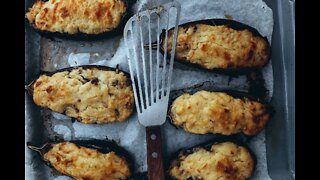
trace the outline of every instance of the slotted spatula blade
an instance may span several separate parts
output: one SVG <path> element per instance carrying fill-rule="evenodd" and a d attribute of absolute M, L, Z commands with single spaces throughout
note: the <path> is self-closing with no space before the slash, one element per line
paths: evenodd
<path fill-rule="evenodd" d="M 164 180 L 164 175 L 161 148 L 161 131 L 160 126 L 165 122 L 167 113 L 170 90 L 173 64 L 176 44 L 178 26 L 180 14 L 180 4 L 174 1 L 149 10 L 140 12 L 129 19 L 124 30 L 124 40 L 126 45 L 128 62 L 133 86 L 135 101 L 139 122 L 146 127 L 147 154 L 148 172 L 148 178 L 154 180 Z M 171 44 L 167 41 L 168 37 L 168 30 L 173 28 L 173 34 Z M 166 34 L 160 43 L 160 33 Z M 171 51 L 167 53 L 167 45 L 172 47 Z M 154 45 L 156 40 L 156 52 L 152 51 Z M 164 53 L 160 53 L 161 48 Z"/>

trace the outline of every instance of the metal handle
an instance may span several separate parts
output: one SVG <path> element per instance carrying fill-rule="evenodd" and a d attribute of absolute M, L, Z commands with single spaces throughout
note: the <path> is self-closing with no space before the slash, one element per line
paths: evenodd
<path fill-rule="evenodd" d="M 147 154 L 148 174 L 148 180 L 164 180 L 164 176 L 163 161 L 162 157 L 161 132 L 161 126 L 149 126 L 151 127 L 146 127 L 146 134 L 147 150 Z"/>

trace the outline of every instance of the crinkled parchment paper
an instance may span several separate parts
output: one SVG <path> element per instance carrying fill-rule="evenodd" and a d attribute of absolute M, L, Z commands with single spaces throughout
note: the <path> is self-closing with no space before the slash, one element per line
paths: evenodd
<path fill-rule="evenodd" d="M 146 156 L 145 129 L 138 122 L 136 113 L 126 122 L 104 125 L 87 125 L 76 122 L 71 122 L 70 118 L 57 113 L 53 113 L 48 110 L 40 110 L 44 120 L 44 127 L 46 127 L 48 132 L 48 139 L 54 139 L 56 136 L 67 140 L 74 139 L 88 139 L 92 138 L 103 139 L 107 138 L 112 139 L 131 152 L 134 156 L 137 170 L 141 172 L 147 170 L 146 161 Z M 58 39 L 52 40 L 41 38 L 40 42 L 40 54 L 42 59 L 41 70 L 51 71 L 62 68 L 72 66 L 88 64 L 93 64 L 104 65 L 114 67 L 119 64 L 121 69 L 128 71 L 125 47 L 122 35 L 116 37 L 90 42 L 75 41 Z M 191 21 L 216 18 L 229 18 L 249 25 L 255 28 L 271 42 L 273 26 L 273 17 L 272 10 L 261 0 L 180 0 L 181 6 L 181 13 L 180 24 Z M 179 89 L 201 83 L 205 81 L 211 81 L 222 86 L 240 89 L 245 89 L 247 86 L 246 78 L 241 76 L 234 78 L 229 82 L 229 77 L 209 72 L 201 71 L 197 69 L 178 64 L 175 64 L 173 72 L 172 89 Z M 165 157 L 183 147 L 189 147 L 211 139 L 213 135 L 197 135 L 185 133 L 183 130 L 175 128 L 167 122 L 162 127 L 164 137 L 163 144 Z M 267 166 L 265 140 L 265 132 L 263 131 L 251 140 L 249 145 L 256 155 L 258 164 L 252 179 L 257 180 L 261 180 L 270 179 L 267 170 Z M 29 179 L 47 178 L 52 179 L 70 179 L 63 176 L 55 177 L 51 174 L 49 168 L 43 166 L 38 162 L 39 158 L 26 153 L 26 178 Z M 271 98 L 273 90 L 273 76 L 271 62 L 262 70 L 268 91 L 268 99 Z M 142 0 L 133 5 L 134 12 L 147 9 L 169 1 Z M 26 140 L 36 138 L 31 137 L 26 131 Z"/>

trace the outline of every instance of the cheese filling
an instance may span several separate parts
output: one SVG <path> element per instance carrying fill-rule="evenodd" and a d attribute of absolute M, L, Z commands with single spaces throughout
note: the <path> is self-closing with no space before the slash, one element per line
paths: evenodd
<path fill-rule="evenodd" d="M 62 33 L 75 34 L 79 32 L 89 34 L 98 34 L 110 31 L 116 28 L 120 23 L 125 13 L 127 8 L 125 3 L 121 0 L 49 0 L 45 2 L 43 1 L 39 0 L 30 8 L 28 13 L 26 13 L 26 17 L 31 24 L 37 29 L 41 31 L 57 32 Z"/>
<path fill-rule="evenodd" d="M 227 69 L 250 68 L 259 68 L 265 65 L 268 61 L 269 49 L 267 41 L 260 37 L 255 37 L 249 30 L 242 30 L 238 31 L 223 25 L 217 26 L 212 26 L 204 24 L 198 24 L 186 27 L 180 26 L 178 30 L 177 44 L 176 49 L 175 58 L 181 61 L 185 61 L 190 63 L 199 65 L 207 69 Z M 168 36 L 168 51 L 171 52 L 172 46 L 172 42 L 173 30 L 170 30 Z M 164 44 L 162 44 L 163 48 Z"/>
<path fill-rule="evenodd" d="M 33 99 L 36 104 L 42 107 L 46 107 L 56 112 L 64 113 L 68 116 L 75 118 L 84 123 L 101 123 L 120 122 L 125 120 L 132 114 L 134 99 L 130 80 L 125 76 L 123 72 L 116 73 L 115 71 L 100 70 L 95 68 L 88 69 L 84 69 L 80 67 L 71 71 L 65 71 L 56 73 L 51 76 L 43 75 L 37 79 L 33 86 Z"/>
<path fill-rule="evenodd" d="M 122 158 L 116 155 L 114 151 L 106 154 L 101 153 L 96 150 L 84 147 L 79 147 L 73 143 L 67 142 L 62 143 L 54 144 L 52 148 L 44 155 L 44 160 L 49 161 L 54 168 L 60 172 L 64 174 L 72 177 L 77 180 L 122 180 L 126 179 L 131 175 L 130 170 L 126 161 Z"/>
<path fill-rule="evenodd" d="M 265 106 L 258 102 L 245 99 L 240 99 L 234 98 L 225 93 L 219 92 L 199 91 L 192 95 L 188 94 L 184 94 L 175 99 L 170 108 L 170 116 L 173 124 L 177 126 L 182 127 L 185 131 L 197 134 L 216 133 L 225 135 L 229 135 L 241 132 L 247 135 L 254 135 L 260 132 L 265 126 L 269 119 L 269 115 Z"/>

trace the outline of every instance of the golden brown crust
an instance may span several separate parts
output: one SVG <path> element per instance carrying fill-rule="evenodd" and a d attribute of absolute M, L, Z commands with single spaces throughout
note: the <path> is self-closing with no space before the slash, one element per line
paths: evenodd
<path fill-rule="evenodd" d="M 107 123 L 126 120 L 132 113 L 134 101 L 132 87 L 128 79 L 123 72 L 117 73 L 114 71 L 100 70 L 96 68 L 83 69 L 82 67 L 73 69 L 72 71 L 64 71 L 53 74 L 52 76 L 42 75 L 37 79 L 33 85 L 33 99 L 36 104 L 42 107 L 47 107 L 55 112 L 64 113 L 68 116 L 75 118 L 84 123 Z"/>
<path fill-rule="evenodd" d="M 177 126 L 182 127 L 185 131 L 197 134 L 216 133 L 225 135 L 229 135 L 241 132 L 247 135 L 254 135 L 260 132 L 265 126 L 270 116 L 265 106 L 258 102 L 246 99 L 237 99 L 225 93 L 219 92 L 198 91 L 198 92 L 192 95 L 186 93 L 178 97 L 172 104 L 170 108 L 170 116 L 173 124 Z"/>
<path fill-rule="evenodd" d="M 224 25 L 215 26 L 204 24 L 193 24 L 186 27 L 182 26 L 179 26 L 175 57 L 177 60 L 184 61 L 201 66 L 207 69 L 230 69 L 253 68 L 261 68 L 269 61 L 269 46 L 267 41 L 261 37 L 255 36 L 248 30 L 235 30 Z M 168 35 L 168 51 L 170 52 L 172 48 L 171 45 L 173 31 L 171 30 Z"/>
<path fill-rule="evenodd" d="M 174 160 L 171 164 L 169 171 L 170 176 L 175 179 L 182 180 L 192 179 L 211 180 L 243 180 L 247 179 L 252 176 L 254 168 L 254 163 L 253 158 L 247 149 L 243 147 L 230 142 L 221 143 L 212 145 L 210 150 L 199 148 L 195 149 L 193 153 L 187 155 L 181 154 L 179 155 L 178 159 Z"/>
<path fill-rule="evenodd" d="M 112 180 L 127 179 L 131 174 L 128 164 L 125 159 L 118 156 L 113 152 L 110 152 L 106 154 L 101 153 L 96 150 L 83 147 L 79 147 L 73 143 L 67 142 L 62 143 L 54 144 L 52 148 L 44 155 L 44 160 L 49 161 L 50 163 L 55 169 L 64 174 L 72 177 L 77 180 Z"/>
<path fill-rule="evenodd" d="M 116 28 L 120 23 L 125 13 L 127 8 L 125 3 L 121 0 L 51 0 L 44 2 L 39 0 L 28 10 L 30 11 L 26 13 L 26 17 L 31 24 L 37 29 L 41 31 L 57 32 L 62 33 L 75 34 L 79 32 L 89 34 L 98 34 L 110 31 Z"/>

